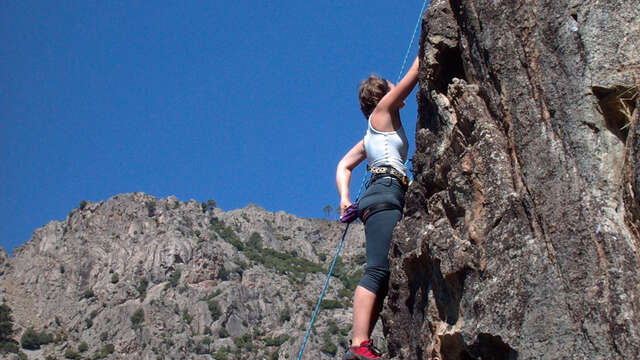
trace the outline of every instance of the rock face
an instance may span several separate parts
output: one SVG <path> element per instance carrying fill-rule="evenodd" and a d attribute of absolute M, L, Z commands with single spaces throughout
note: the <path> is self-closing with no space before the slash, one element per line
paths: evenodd
<path fill-rule="evenodd" d="M 142 359 L 290 359 L 295 357 L 344 226 L 336 221 L 298 218 L 283 212 L 272 213 L 255 206 L 227 212 L 195 201 L 179 202 L 173 197 L 159 199 L 140 193 L 119 195 L 100 203 L 83 203 L 62 222 L 53 222 L 35 231 L 31 239 L 16 249 L 10 260 L 0 251 L 0 302 L 6 302 L 13 311 L 17 339 L 29 328 L 52 335 L 56 340 L 36 351 L 23 350 L 29 358 L 40 359 L 50 356 L 57 358 L 82 351 L 82 358 Z M 337 268 L 326 296 L 325 308 L 320 314 L 305 352 L 305 357 L 328 360 L 343 351 L 350 328 L 352 290 L 362 273 L 364 235 L 361 224 L 353 224 L 342 251 L 342 264 Z"/>
<path fill-rule="evenodd" d="M 415 181 L 408 192 L 405 216 L 396 229 L 390 256 L 392 264 L 391 287 L 383 316 L 390 354 L 397 359 L 640 359 L 640 201 L 640 125 L 638 120 L 640 75 L 640 7 L 636 0 L 602 1 L 543 1 L 433 0 L 423 17 L 418 121 L 416 136 L 417 149 L 413 159 Z"/>
<path fill-rule="evenodd" d="M 8 265 L 8 256 L 5 250 L 1 248 L 0 249 L 0 276 L 4 275 L 5 267 L 9 266 Z"/>

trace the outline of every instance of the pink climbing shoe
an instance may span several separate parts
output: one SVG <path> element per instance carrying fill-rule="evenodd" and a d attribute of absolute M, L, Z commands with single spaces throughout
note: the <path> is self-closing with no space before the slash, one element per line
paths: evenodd
<path fill-rule="evenodd" d="M 382 355 L 381 351 L 376 348 L 370 340 L 365 340 L 358 346 L 351 346 L 347 351 L 343 357 L 343 360 L 359 360 L 378 359 L 382 359 L 381 355 Z"/>

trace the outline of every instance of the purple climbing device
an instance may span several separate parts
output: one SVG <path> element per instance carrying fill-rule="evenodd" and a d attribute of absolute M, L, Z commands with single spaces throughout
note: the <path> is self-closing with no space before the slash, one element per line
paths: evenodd
<path fill-rule="evenodd" d="M 356 202 L 357 203 L 352 203 L 346 210 L 345 208 L 344 214 L 341 218 L 340 216 L 340 221 L 344 223 L 349 223 L 353 221 L 357 218 L 358 218 L 358 203 Z"/>

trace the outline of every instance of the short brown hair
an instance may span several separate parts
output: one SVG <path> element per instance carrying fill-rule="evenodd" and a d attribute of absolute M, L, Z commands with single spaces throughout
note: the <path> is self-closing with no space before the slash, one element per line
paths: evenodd
<path fill-rule="evenodd" d="M 360 103 L 361 110 L 366 118 L 368 119 L 380 100 L 390 89 L 388 82 L 384 79 L 374 75 L 371 75 L 360 82 L 358 95 Z"/>

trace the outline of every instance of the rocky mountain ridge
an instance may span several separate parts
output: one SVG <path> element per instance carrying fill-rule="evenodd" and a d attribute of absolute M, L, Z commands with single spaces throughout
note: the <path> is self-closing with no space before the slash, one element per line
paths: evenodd
<path fill-rule="evenodd" d="M 50 335 L 52 342 L 34 350 L 21 350 L 31 359 L 87 358 L 130 359 L 288 359 L 296 355 L 344 225 L 335 221 L 299 218 L 282 212 L 272 213 L 253 205 L 226 213 L 210 203 L 180 202 L 174 196 L 159 200 L 143 193 L 117 195 L 107 201 L 81 204 L 69 213 L 65 221 L 50 223 L 35 231 L 31 239 L 14 250 L 13 258 L 0 255 L 0 299 L 12 309 L 18 339 L 28 328 Z M 345 242 L 341 257 L 304 356 L 322 359 L 332 358 L 344 348 L 350 327 L 350 306 L 351 292 L 362 273 L 364 254 L 362 225 L 354 224 Z"/>

